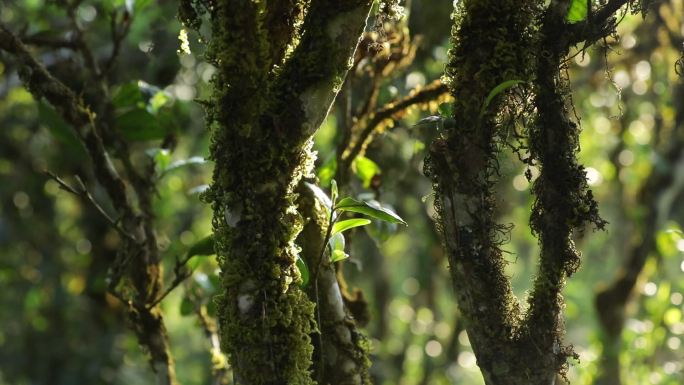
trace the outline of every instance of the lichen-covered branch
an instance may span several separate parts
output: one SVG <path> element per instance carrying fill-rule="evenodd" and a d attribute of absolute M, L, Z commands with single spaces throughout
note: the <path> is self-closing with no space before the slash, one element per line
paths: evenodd
<path fill-rule="evenodd" d="M 572 241 L 573 231 L 581 230 L 588 222 L 601 229 L 606 223 L 598 216 L 597 205 L 588 189 L 584 170 L 577 160 L 579 128 L 569 117 L 566 80 L 561 75 L 561 67 L 571 45 L 576 43 L 577 36 L 570 32 L 578 27 L 565 21 L 570 1 L 558 0 L 543 6 L 540 2 L 462 1 L 457 8 L 446 78 L 454 100 L 453 127 L 448 127 L 431 145 L 425 173 L 433 179 L 436 195 L 435 204 L 449 259 L 454 288 L 470 339 L 486 384 L 553 384 L 558 373 L 562 374 L 572 350 L 563 346 L 562 290 L 565 280 L 579 267 L 579 256 Z M 531 228 L 539 238 L 541 249 L 538 273 L 535 278 L 527 312 L 522 314 L 503 271 L 504 262 L 498 247 L 507 228 L 496 223 L 493 217 L 496 199 L 492 191 L 498 175 L 497 160 L 499 144 L 504 142 L 505 122 L 515 118 L 506 115 L 517 110 L 536 118 L 523 134 L 529 140 L 529 152 L 522 161 L 540 168 L 540 176 L 534 183 L 532 191 L 536 197 L 530 221 Z M 626 2 L 610 1 L 596 12 L 589 12 L 586 23 L 598 23 L 603 37 L 616 26 L 612 15 Z M 483 102 L 505 81 L 521 82 L 534 107 L 525 105 L 525 101 L 493 97 L 491 104 Z"/>

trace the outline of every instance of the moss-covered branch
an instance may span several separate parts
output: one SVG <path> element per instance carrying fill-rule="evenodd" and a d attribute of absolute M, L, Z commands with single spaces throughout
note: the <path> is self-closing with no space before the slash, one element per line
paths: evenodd
<path fill-rule="evenodd" d="M 542 20 L 540 49 L 543 54 L 538 56 L 535 86 L 536 95 L 535 100 L 538 116 L 529 134 L 531 161 L 537 161 L 540 168 L 540 176 L 534 183 L 532 190 L 536 197 L 530 221 L 533 232 L 538 235 L 541 248 L 539 267 L 529 300 L 529 309 L 526 319 L 525 330 L 529 337 L 545 354 L 539 358 L 544 360 L 546 367 L 559 371 L 566 363 L 568 355 L 573 354 L 562 346 L 563 327 L 562 320 L 562 290 L 565 279 L 579 268 L 580 256 L 572 240 L 572 232 L 583 228 L 586 222 L 591 222 L 601 229 L 605 223 L 598 215 L 597 205 L 588 189 L 584 168 L 578 164 L 576 155 L 579 145 L 579 127 L 570 119 L 565 96 L 565 82 L 560 75 L 560 66 L 569 48 L 565 32 L 565 12 L 562 7 L 549 7 Z"/>
<path fill-rule="evenodd" d="M 457 8 L 446 79 L 454 99 L 454 124 L 432 143 L 425 173 L 434 180 L 439 223 L 443 232 L 456 294 L 471 342 L 487 384 L 551 384 L 558 373 L 562 373 L 571 350 L 563 346 L 562 290 L 565 280 L 579 267 L 579 256 L 572 241 L 573 232 L 592 222 L 599 229 L 605 224 L 598 215 L 597 205 L 588 189 L 584 170 L 577 160 L 579 128 L 569 117 L 566 80 L 561 75 L 561 65 L 577 36 L 571 33 L 578 27 L 565 21 L 570 1 L 557 0 L 544 7 L 541 2 L 477 1 L 462 1 Z M 539 268 L 528 302 L 530 308 L 523 316 L 503 271 L 504 262 L 498 247 L 505 228 L 494 221 L 493 214 L 496 203 L 493 187 L 498 175 L 497 158 L 505 127 L 500 122 L 510 120 L 505 113 L 522 109 L 526 115 L 536 113 L 536 120 L 525 132 L 529 141 L 529 155 L 524 162 L 540 167 L 540 175 L 532 187 L 536 198 L 529 225 L 539 238 L 541 249 Z M 533 108 L 501 97 L 501 92 L 492 98 L 493 103 L 484 103 L 506 81 L 522 82 L 527 92 L 533 95 Z M 615 28 L 613 14 L 625 1 L 610 1 L 595 13 L 589 12 L 587 23 L 600 23 L 596 27 L 604 36 Z"/>
<path fill-rule="evenodd" d="M 516 353 L 512 344 L 517 332 L 520 310 L 504 271 L 504 260 L 498 247 L 503 229 L 494 219 L 495 198 L 493 193 L 494 177 L 497 172 L 496 152 L 499 135 L 495 118 L 500 102 L 500 97 L 483 114 L 482 106 L 490 91 L 506 80 L 531 78 L 531 26 L 536 10 L 534 1 L 462 1 L 458 6 L 446 74 L 447 83 L 454 99 L 454 113 L 455 127 L 449 127 L 443 135 L 431 144 L 429 158 L 426 163 L 426 174 L 433 179 L 436 195 L 435 204 L 448 255 L 451 274 L 456 295 L 471 342 L 487 384 L 517 383 L 512 376 L 520 369 L 514 365 Z"/>

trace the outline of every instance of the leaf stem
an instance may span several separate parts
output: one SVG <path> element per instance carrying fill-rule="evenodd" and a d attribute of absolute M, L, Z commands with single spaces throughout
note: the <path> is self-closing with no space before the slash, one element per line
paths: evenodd
<path fill-rule="evenodd" d="M 336 220 L 335 212 L 336 208 L 334 207 L 335 201 L 331 206 L 330 215 L 325 235 L 314 274 L 314 280 L 313 278 L 317 318 L 317 324 L 319 329 L 318 338 L 320 355 L 319 372 L 318 378 L 322 379 L 324 370 L 324 355 L 322 331 L 321 316 L 318 281 L 319 272 L 323 262 L 325 250 L 330 239 L 333 226 Z"/>

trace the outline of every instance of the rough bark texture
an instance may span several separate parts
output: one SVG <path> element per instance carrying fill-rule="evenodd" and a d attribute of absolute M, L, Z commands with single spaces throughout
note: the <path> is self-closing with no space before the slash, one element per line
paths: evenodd
<path fill-rule="evenodd" d="M 451 274 L 458 302 L 472 346 L 487 384 L 515 384 L 514 375 L 521 368 L 511 359 L 517 355 L 513 343 L 520 317 L 520 310 L 504 272 L 504 260 L 497 246 L 501 226 L 495 223 L 493 216 L 495 201 L 492 189 L 496 170 L 496 133 L 495 113 L 487 112 L 481 114 L 482 105 L 490 90 L 506 80 L 529 78 L 527 71 L 531 60 L 529 51 L 523 48 L 531 44 L 526 33 L 534 16 L 534 2 L 501 1 L 462 1 L 456 12 L 456 25 L 453 31 L 446 81 L 455 99 L 453 116 L 457 124 L 432 143 L 425 173 L 435 181 L 436 205 L 448 255 Z M 496 111 L 496 103 L 491 106 L 491 111 Z"/>
<path fill-rule="evenodd" d="M 612 1 L 598 11 L 596 20 L 584 23 L 586 28 L 578 30 L 565 23 L 569 1 L 551 1 L 548 7 L 537 1 L 462 1 L 457 7 L 445 79 L 454 98 L 454 126 L 448 128 L 432 143 L 425 173 L 434 181 L 439 225 L 443 233 L 455 291 L 463 319 L 486 384 L 532 384 L 547 385 L 555 383 L 558 373 L 562 374 L 572 353 L 571 349 L 563 346 L 562 291 L 565 279 L 579 267 L 579 255 L 572 242 L 572 233 L 590 223 L 600 228 L 605 224 L 598 216 L 597 206 L 587 186 L 584 169 L 577 161 L 579 127 L 569 118 L 566 81 L 561 75 L 561 63 L 575 39 L 588 40 L 595 38 L 596 31 L 607 31 L 615 26 L 611 14 L 625 2 Z M 538 270 L 525 314 L 512 292 L 509 281 L 504 274 L 504 260 L 498 247 L 505 238 L 506 228 L 495 222 L 493 215 L 496 204 L 493 188 L 498 175 L 497 157 L 501 146 L 505 145 L 506 128 L 517 110 L 533 122 L 522 134 L 527 143 L 521 149 L 524 163 L 541 168 L 532 190 L 536 197 L 529 224 L 539 239 L 541 250 Z M 508 92 L 502 92 L 486 103 L 495 88 L 509 80 L 520 80 L 522 95 L 531 95 L 532 105 L 524 99 L 503 98 Z"/>
<path fill-rule="evenodd" d="M 315 330 L 314 305 L 297 285 L 300 279 L 294 263 L 301 249 L 294 242 L 304 223 L 296 205 L 296 188 L 303 177 L 311 176 L 314 156 L 311 152 L 311 137 L 325 117 L 341 85 L 370 9 L 368 1 L 343 2 L 330 0 L 290 1 L 286 9 L 293 11 L 282 19 L 278 13 L 281 7 L 262 1 L 216 1 L 211 11 L 213 36 L 208 57 L 218 70 L 213 82 L 215 94 L 207 106 L 212 132 L 211 158 L 215 161 L 214 182 L 206 197 L 213 204 L 216 247 L 221 263 L 222 293 L 219 298 L 219 313 L 222 347 L 229 355 L 237 384 L 311 384 L 312 347 L 310 337 Z"/>

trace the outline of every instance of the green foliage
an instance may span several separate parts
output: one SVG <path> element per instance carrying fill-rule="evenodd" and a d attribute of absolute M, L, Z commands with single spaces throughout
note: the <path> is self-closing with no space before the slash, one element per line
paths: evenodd
<path fill-rule="evenodd" d="M 194 156 L 189 158 L 177 160 L 170 163 L 165 167 L 163 167 L 163 172 L 166 173 L 173 171 L 186 166 L 193 165 L 201 165 L 206 163 L 206 158 L 198 156 Z"/>
<path fill-rule="evenodd" d="M 483 116 L 486 112 L 491 102 L 496 96 L 512 87 L 524 82 L 523 80 L 519 80 L 515 79 L 516 80 L 508 80 L 503 82 L 499 84 L 490 91 L 485 99 L 481 109 L 480 115 Z"/>
<path fill-rule="evenodd" d="M 317 175 L 319 179 L 322 186 L 328 186 L 334 177 L 337 170 L 337 159 L 334 153 L 329 156 L 327 161 L 320 166 L 317 171 Z"/>
<path fill-rule="evenodd" d="M 310 276 L 309 270 L 306 264 L 301 257 L 298 257 L 296 261 L 296 266 L 299 271 L 302 281 L 300 286 L 303 288 L 307 287 L 309 282 Z"/>
<path fill-rule="evenodd" d="M 126 307 L 105 293 L 107 265 L 121 244 L 117 233 L 86 203 L 62 190 L 40 173 L 47 167 L 71 183 L 75 174 L 82 177 L 99 203 L 117 219 L 99 185 L 88 178 L 88 165 L 73 131 L 49 105 L 32 100 L 15 82 L 15 64 L 2 58 L 0 76 L 9 79 L 0 97 L 0 201 L 0 306 L 11 311 L 0 312 L 0 383 L 65 385 L 82 382 L 105 385 L 155 383 L 133 334 L 124 329 Z M 421 175 L 423 159 L 434 137 L 448 137 L 446 132 L 475 120 L 490 92 L 504 81 L 496 76 L 528 79 L 527 75 L 505 68 L 490 68 L 485 61 L 477 63 L 487 86 L 480 90 L 471 87 L 458 99 L 464 102 L 425 106 L 436 116 L 413 125 L 421 118 L 412 110 L 368 146 L 365 156 L 382 168 L 383 181 L 361 200 L 363 176 L 339 187 L 343 195 L 362 201 L 376 200 L 412 225 L 406 228 L 352 211 L 335 213 L 334 231 L 347 221 L 372 221 L 362 227 L 369 236 L 350 227 L 325 246 L 326 263 L 351 255 L 338 269 L 347 282 L 351 294 L 360 289 L 372 315 L 366 329 L 373 342 L 374 378 L 386 385 L 427 383 L 469 385 L 483 383 L 467 334 L 462 330 L 445 259 L 429 216 L 435 215 L 432 199 L 421 203 L 419 197 L 431 194 L 432 182 Z M 203 61 L 201 54 L 177 57 L 178 24 L 172 20 L 178 4 L 119 0 L 108 2 L 84 0 L 75 16 L 101 65 L 111 52 L 110 14 L 133 8 L 134 23 L 108 79 L 114 99 L 114 121 L 130 111 L 142 115 L 140 122 L 127 122 L 121 136 L 131 144 L 134 169 L 143 171 L 153 160 L 156 167 L 153 204 L 167 285 L 173 273 L 175 257 L 193 255 L 187 263 L 193 274 L 162 302 L 181 384 L 215 383 L 208 341 L 194 311 L 204 305 L 211 322 L 218 316 L 215 294 L 225 290 L 218 280 L 219 264 L 211 248 L 198 247 L 212 231 L 210 209 L 192 192 L 206 189 L 214 165 L 197 157 L 208 152 L 210 127 L 204 127 L 200 106 L 177 98 L 176 87 L 191 89 L 195 95 L 208 95 L 211 86 L 207 81 L 215 68 Z M 620 27 L 621 43 L 606 42 L 612 78 L 623 89 L 619 96 L 605 76 L 603 53 L 586 50 L 587 61 L 571 55 L 568 63 L 575 107 L 584 127 L 580 140 L 582 163 L 586 165 L 592 189 L 611 230 L 576 237 L 576 246 L 582 253 L 584 266 L 569 281 L 565 296 L 567 332 L 582 360 L 570 367 L 570 383 L 593 384 L 604 358 L 593 302 L 596 286 L 608 284 L 624 263 L 630 247 L 641 244 L 648 234 L 632 231 L 652 207 L 638 203 L 639 191 L 650 174 L 678 175 L 671 161 L 657 154 L 677 136 L 674 127 L 679 108 L 671 92 L 679 87 L 671 78 L 671 61 L 682 53 L 640 32 L 665 32 L 650 24 L 644 29 L 635 29 L 642 19 L 628 14 Z M 683 243 L 677 230 L 683 218 L 679 196 L 670 210 L 663 210 L 662 218 L 672 220 L 655 233 L 655 247 L 631 298 L 618 350 L 624 385 L 681 384 Z M 451 2 L 411 2 L 411 32 L 425 36 L 414 60 L 382 82 L 378 106 L 407 93 L 407 77 L 440 78 L 444 69 Z M 68 19 L 55 2 L 28 0 L 6 4 L 0 16 L 12 29 L 41 38 L 67 37 Z M 530 195 L 524 168 L 513 153 L 505 150 L 497 159 L 501 176 L 494 189 L 501 200 L 495 214 L 500 223 L 523 223 L 529 219 Z M 342 104 L 337 104 L 316 139 L 318 187 L 331 193 L 315 198 L 330 209 L 342 200 L 332 192 L 332 179 L 338 171 L 334 152 L 343 136 Z M 538 242 L 524 225 L 511 229 L 511 242 L 503 246 L 507 273 L 519 298 L 525 296 L 537 266 Z M 63 63 L 83 61 L 78 52 L 31 45 L 30 49 L 64 80 L 78 84 L 81 73 L 59 71 Z M 358 67 L 349 86 L 353 108 L 362 102 L 366 68 Z M 239 166 L 243 178 L 267 189 L 271 167 L 284 159 L 276 156 L 273 164 L 253 166 L 267 170 L 257 184 L 251 169 Z M 573 1 L 566 20 L 574 23 L 586 20 L 586 1 Z M 254 162 L 253 154 L 270 151 L 265 146 L 246 149 L 225 147 L 225 152 Z M 302 287 L 311 287 L 308 267 L 296 257 Z M 238 99 L 247 111 L 263 101 L 244 92 Z M 160 149 L 168 134 L 178 135 L 176 146 Z M 498 45 L 501 57 L 514 58 L 507 45 Z M 678 15 L 658 14 L 679 28 Z M 474 110 L 468 119 L 452 117 L 470 107 Z M 451 45 L 490 46 L 494 44 L 470 41 Z M 487 110 L 491 108 L 509 88 L 492 97 Z M 92 22 L 82 19 L 93 7 L 97 12 Z M 114 167 L 125 173 L 112 147 Z M 460 52 L 457 59 L 478 53 L 473 49 Z M 505 18 L 475 26 L 503 25 Z M 293 228 L 295 221 L 284 221 L 277 226 Z M 297 274 L 273 269 L 265 274 Z M 268 308 L 274 319 L 285 316 Z M 528 168 L 533 181 L 539 169 Z M 636 49 L 626 48 L 629 41 L 637 41 Z M 573 7 L 585 9 L 572 18 Z M 159 87 L 134 81 L 142 78 Z M 238 52 L 227 59 L 244 59 Z M 89 101 L 88 86 L 81 95 Z"/>
<path fill-rule="evenodd" d="M 193 313 L 195 309 L 194 310 L 195 306 L 192 302 L 192 301 L 187 298 L 183 298 L 181 302 L 179 310 L 181 315 L 183 316 L 187 316 Z"/>
<path fill-rule="evenodd" d="M 75 136 L 72 128 L 56 113 L 52 107 L 41 101 L 38 105 L 38 112 L 40 120 L 47 126 L 51 133 L 56 139 L 73 151 L 76 151 L 81 154 L 85 155 L 83 148 L 77 137 Z"/>
<path fill-rule="evenodd" d="M 173 111 L 170 107 L 171 100 L 165 92 L 142 81 L 121 85 L 113 96 L 112 102 L 117 109 L 116 126 L 127 140 L 136 141 L 146 141 L 164 138 L 168 134 L 177 131 Z"/>
<path fill-rule="evenodd" d="M 374 176 L 378 175 L 382 172 L 380 168 L 375 162 L 368 158 L 364 156 L 357 156 L 352 163 L 352 170 L 355 174 L 362 182 L 363 186 L 366 188 L 370 187 L 371 182 Z"/>
<path fill-rule="evenodd" d="M 587 0 L 572 0 L 566 17 L 567 21 L 574 23 L 582 21 L 587 17 L 588 10 L 587 7 Z"/>
<path fill-rule="evenodd" d="M 215 247 L 215 243 L 214 236 L 213 234 L 203 238 L 191 246 L 188 250 L 186 254 L 186 258 L 189 259 L 195 256 L 208 256 L 216 254 Z"/>
<path fill-rule="evenodd" d="M 342 199 L 334 206 L 336 210 L 339 210 L 343 212 L 353 212 L 362 214 L 366 216 L 388 222 L 406 225 L 405 221 L 395 213 L 387 208 L 383 207 L 379 202 L 373 200 L 369 201 L 361 201 L 348 197 Z"/>
<path fill-rule="evenodd" d="M 336 180 L 331 180 L 331 193 L 332 199 L 321 189 L 315 185 L 307 182 L 306 185 L 314 194 L 317 200 L 326 208 L 329 221 L 328 225 L 329 227 L 324 243 L 328 245 L 331 262 L 337 262 L 350 257 L 345 251 L 345 239 L 342 233 L 352 228 L 364 226 L 371 224 L 371 220 L 366 218 L 355 218 L 339 221 L 340 214 L 344 212 L 352 212 L 362 214 L 370 218 L 396 225 L 397 224 L 407 224 L 398 215 L 388 208 L 381 206 L 379 202 L 373 200 L 369 201 L 361 201 L 348 197 L 343 198 L 338 201 L 338 190 Z"/>
<path fill-rule="evenodd" d="M 341 233 L 333 234 L 327 242 L 330 249 L 330 256 L 331 262 L 339 261 L 349 257 L 345 252 L 345 248 L 346 242 L 344 237 Z"/>
<path fill-rule="evenodd" d="M 349 229 L 356 227 L 364 226 L 372 222 L 368 219 L 362 218 L 356 218 L 352 219 L 344 220 L 335 222 L 332 229 L 331 235 L 334 235 L 338 233 L 341 233 Z"/>

